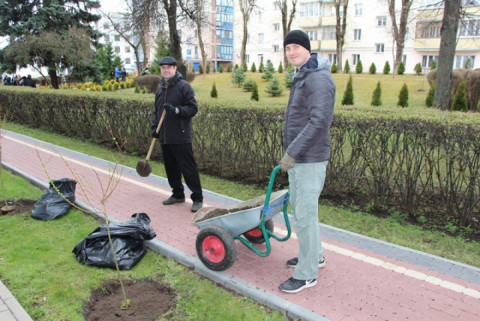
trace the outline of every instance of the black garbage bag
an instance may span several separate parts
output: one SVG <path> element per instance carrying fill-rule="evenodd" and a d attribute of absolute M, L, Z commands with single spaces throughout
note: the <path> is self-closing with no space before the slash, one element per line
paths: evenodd
<path fill-rule="evenodd" d="M 144 213 L 136 213 L 132 215 L 131 219 L 124 223 L 110 223 L 110 232 L 114 249 L 120 271 L 130 269 L 136 265 L 146 253 L 146 246 L 144 241 L 152 239 L 157 235 L 150 226 L 150 219 L 148 215 Z M 73 251 L 78 261 L 87 265 L 91 265 L 101 267 L 115 268 L 115 263 L 108 239 L 107 228 L 106 224 L 102 224 L 74 247 Z"/>
<path fill-rule="evenodd" d="M 69 178 L 64 178 L 50 181 L 49 188 L 47 192 L 40 197 L 34 205 L 32 213 L 32 217 L 38 219 L 47 221 L 48 220 L 52 220 L 60 217 L 66 214 L 72 206 L 68 201 L 72 203 L 75 201 L 75 195 L 76 181 Z M 54 185 L 63 196 L 59 195 L 54 187 Z"/>

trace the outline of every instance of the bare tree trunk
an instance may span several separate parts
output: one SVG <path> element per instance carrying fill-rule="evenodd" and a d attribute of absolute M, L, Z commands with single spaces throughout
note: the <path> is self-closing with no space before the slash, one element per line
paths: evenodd
<path fill-rule="evenodd" d="M 408 22 L 408 18 L 410 10 L 413 0 L 401 0 L 402 4 L 400 16 L 400 22 L 398 26 L 397 24 L 395 8 L 395 0 L 388 0 L 388 4 L 389 14 L 392 21 L 393 36 L 396 47 L 394 58 L 393 74 L 397 73 L 398 66 L 402 60 L 405 42 L 406 27 Z"/>
<path fill-rule="evenodd" d="M 54 63 L 51 63 L 54 65 L 48 67 L 48 73 L 50 78 L 51 84 L 54 89 L 59 89 L 59 84 L 58 77 L 56 71 L 56 67 Z"/>
<path fill-rule="evenodd" d="M 444 0 L 444 14 L 442 22 L 439 58 L 437 69 L 437 78 L 435 90 L 433 106 L 442 110 L 448 110 L 450 106 L 451 94 L 451 88 L 452 72 L 456 46 L 456 38 L 461 9 L 461 1 L 457 0 Z"/>
<path fill-rule="evenodd" d="M 285 38 L 288 33 L 291 29 L 291 25 L 295 16 L 297 0 L 291 0 L 292 6 L 292 8 L 289 15 L 288 10 L 287 0 L 282 0 L 281 5 L 282 28 L 283 34 L 283 39 Z M 284 57 L 283 62 L 284 66 L 284 70 L 288 70 L 288 60 L 285 54 Z"/>
<path fill-rule="evenodd" d="M 178 34 L 177 25 L 177 4 L 176 0 L 162 0 L 164 5 L 167 16 L 169 28 L 169 33 L 171 49 L 172 54 L 176 59 L 178 63 L 177 69 L 182 75 L 186 80 L 186 67 L 183 63 L 181 48 L 181 40 Z"/>
<path fill-rule="evenodd" d="M 240 10 L 242 14 L 243 28 L 243 36 L 240 54 L 241 58 L 241 66 L 245 65 L 246 59 L 246 46 L 248 38 L 248 23 L 250 16 L 251 12 L 252 12 L 256 5 L 256 0 L 239 0 Z"/>
<path fill-rule="evenodd" d="M 348 5 L 349 0 L 335 0 L 336 22 L 336 41 L 337 63 L 338 72 L 342 72 L 343 68 L 342 66 L 343 64 L 342 55 L 345 38 L 346 27 L 347 27 L 346 21 Z M 344 15 L 340 16 L 340 8 L 343 4 L 343 14 Z"/>

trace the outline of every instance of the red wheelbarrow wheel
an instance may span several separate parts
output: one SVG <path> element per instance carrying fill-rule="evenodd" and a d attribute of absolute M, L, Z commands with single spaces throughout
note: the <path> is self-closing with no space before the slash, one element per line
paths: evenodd
<path fill-rule="evenodd" d="M 201 229 L 196 238 L 196 250 L 199 258 L 206 267 L 212 270 L 221 271 L 225 270 L 232 266 L 236 258 L 237 250 L 233 239 L 225 229 L 217 225 L 212 225 L 202 229 Z"/>
<path fill-rule="evenodd" d="M 243 235 L 246 239 L 252 243 L 260 244 L 265 242 L 261 228 L 260 229 L 260 226 L 255 228 L 244 233 L 243 234 Z M 273 232 L 274 230 L 274 224 L 272 220 L 269 220 L 265 222 L 265 227 L 268 231 Z"/>

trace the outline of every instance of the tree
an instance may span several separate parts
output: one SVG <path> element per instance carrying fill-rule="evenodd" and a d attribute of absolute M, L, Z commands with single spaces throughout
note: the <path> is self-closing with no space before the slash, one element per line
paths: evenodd
<path fill-rule="evenodd" d="M 280 83 L 276 77 L 273 77 L 273 78 L 269 83 L 264 91 L 275 97 L 276 96 L 280 96 L 283 91 L 283 89 Z"/>
<path fill-rule="evenodd" d="M 383 69 L 383 74 L 389 74 L 390 72 L 390 65 L 388 61 L 386 61 Z"/>
<path fill-rule="evenodd" d="M 389 13 L 392 23 L 392 28 L 394 41 L 396 45 L 396 50 L 394 56 L 394 62 L 393 73 L 396 73 L 399 65 L 402 60 L 405 42 L 405 37 L 407 29 L 408 18 L 410 10 L 413 0 L 401 0 L 400 19 L 398 26 L 397 22 L 395 6 L 395 0 L 388 0 L 388 5 Z"/>
<path fill-rule="evenodd" d="M 82 38 L 81 44 L 84 37 L 89 40 L 88 49 L 92 46 L 96 46 L 100 34 L 90 25 L 99 20 L 100 16 L 89 11 L 100 6 L 97 0 L 68 0 L 46 1 L 41 2 L 24 0 L 5 0 L 0 3 L 0 36 L 10 36 L 10 44 L 4 49 L 14 46 L 8 53 L 4 52 L 2 64 L 12 67 L 19 65 L 23 67 L 30 64 L 39 71 L 43 67 L 47 68 L 53 88 L 59 89 L 58 72 L 66 68 L 70 68 L 84 61 L 86 51 L 82 49 L 82 57 L 77 57 L 78 51 L 67 48 L 65 44 L 59 48 L 55 45 L 52 49 L 42 45 L 40 38 L 49 40 L 52 45 L 65 39 Z M 14 48 L 24 47 L 30 44 L 35 44 L 35 51 L 28 51 L 20 57 L 14 53 Z M 52 33 L 57 34 L 57 39 L 52 39 Z M 54 50 L 60 49 L 64 54 L 62 55 Z M 73 44 L 69 40 L 67 44 Z M 89 56 L 93 57 L 90 51 Z"/>
<path fill-rule="evenodd" d="M 422 67 L 420 63 L 417 63 L 414 68 L 414 70 L 417 76 L 421 74 L 422 72 Z"/>
<path fill-rule="evenodd" d="M 404 61 L 401 61 L 398 66 L 397 71 L 397 72 L 399 75 L 403 75 L 405 71 L 405 66 L 403 62 Z"/>
<path fill-rule="evenodd" d="M 204 1 L 200 0 L 177 0 L 182 10 L 187 16 L 187 17 L 194 22 L 199 43 L 200 50 L 202 59 L 202 64 L 205 68 L 207 61 L 207 55 L 205 51 L 205 46 L 203 40 L 202 33 L 203 27 L 209 24 L 208 20 L 208 16 L 205 9 Z"/>
<path fill-rule="evenodd" d="M 464 112 L 468 111 L 468 103 L 467 99 L 465 82 L 463 79 L 460 83 L 458 88 L 454 96 L 454 99 L 452 105 L 452 110 L 455 111 L 464 111 Z"/>
<path fill-rule="evenodd" d="M 102 79 L 109 79 L 112 71 L 113 71 L 115 66 L 114 61 L 118 56 L 114 52 L 111 43 L 109 43 L 100 46 L 96 52 L 96 57 L 95 59 L 99 66 L 99 70 L 102 75 Z"/>
<path fill-rule="evenodd" d="M 240 10 L 242 16 L 243 28 L 243 34 L 240 54 L 241 62 L 242 67 L 245 64 L 246 60 L 246 46 L 248 38 L 248 22 L 250 18 L 252 12 L 256 7 L 256 0 L 239 0 Z"/>
<path fill-rule="evenodd" d="M 253 89 L 251 95 L 251 100 L 259 101 L 259 96 L 257 83 L 255 82 L 254 81 Z"/>
<path fill-rule="evenodd" d="M 372 95 L 372 99 L 371 104 L 373 106 L 380 106 L 382 105 L 381 96 L 381 85 L 379 81 L 378 80 L 377 85 Z"/>
<path fill-rule="evenodd" d="M 342 101 L 342 105 L 353 105 L 354 103 L 353 84 L 352 76 L 349 76 L 349 80 L 348 80 L 346 89 L 344 93 Z"/>
<path fill-rule="evenodd" d="M 361 60 L 358 60 L 355 70 L 356 73 L 359 74 L 363 73 L 363 66 Z"/>
<path fill-rule="evenodd" d="M 344 73 L 348 74 L 349 72 L 350 74 L 350 67 L 348 59 L 347 59 L 345 63 Z"/>
<path fill-rule="evenodd" d="M 345 40 L 345 34 L 347 26 L 346 20 L 347 14 L 348 4 L 349 0 L 335 0 L 334 7 L 335 5 L 336 19 L 336 43 L 337 61 L 338 71 L 342 73 L 342 57 L 343 47 Z M 343 10 L 340 9 L 343 8 Z M 348 64 L 348 59 L 347 62 Z"/>
<path fill-rule="evenodd" d="M 291 0 L 292 7 L 289 14 L 288 9 L 288 0 L 281 0 L 279 4 L 280 6 L 283 35 L 283 39 L 285 38 L 288 33 L 291 29 L 291 25 L 295 16 L 297 0 Z M 283 62 L 286 67 L 288 65 L 288 61 L 286 55 L 284 55 L 284 60 Z"/>
<path fill-rule="evenodd" d="M 397 106 L 406 107 L 408 107 L 408 99 L 409 97 L 408 88 L 406 84 L 404 84 L 401 89 L 399 93 L 399 99 L 397 103 Z"/>
<path fill-rule="evenodd" d="M 165 35 L 163 36 L 159 35 L 157 39 L 157 42 L 155 54 L 154 61 L 159 61 L 162 57 L 167 56 L 171 56 L 172 54 L 170 51 L 171 47 L 167 36 Z M 155 62 L 149 69 L 151 73 L 156 74 L 160 74 L 160 66 L 156 63 Z"/>
<path fill-rule="evenodd" d="M 427 96 L 425 102 L 426 107 L 431 107 L 433 106 L 433 102 L 435 90 L 435 84 L 432 84 L 430 87 L 429 92 L 428 90 Z"/>
<path fill-rule="evenodd" d="M 461 1 L 455 0 L 444 0 L 444 12 L 441 29 L 441 36 L 440 45 L 438 66 L 436 87 L 433 106 L 442 110 L 448 110 L 450 105 L 450 99 L 452 71 L 456 47 L 456 38 L 460 15 L 461 9 Z"/>
<path fill-rule="evenodd" d="M 218 98 L 218 90 L 217 92 L 215 81 L 212 86 L 211 93 L 210 91 L 210 96 L 213 98 Z"/>
<path fill-rule="evenodd" d="M 372 74 L 376 74 L 376 67 L 374 63 L 372 62 L 371 66 L 370 64 L 369 73 Z"/>
<path fill-rule="evenodd" d="M 167 17 L 168 24 L 169 28 L 170 50 L 173 57 L 177 59 L 178 65 L 178 70 L 186 80 L 186 67 L 183 63 L 182 53 L 181 48 L 181 41 L 179 33 L 177 27 L 177 0 L 162 0 Z"/>

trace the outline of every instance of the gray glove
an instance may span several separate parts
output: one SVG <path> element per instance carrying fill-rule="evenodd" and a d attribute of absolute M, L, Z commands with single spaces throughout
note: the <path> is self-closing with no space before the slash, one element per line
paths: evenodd
<path fill-rule="evenodd" d="M 281 170 L 285 172 L 286 172 L 295 165 L 295 159 L 294 159 L 289 155 L 286 153 L 285 153 L 280 162 Z"/>

